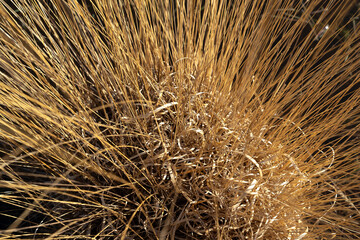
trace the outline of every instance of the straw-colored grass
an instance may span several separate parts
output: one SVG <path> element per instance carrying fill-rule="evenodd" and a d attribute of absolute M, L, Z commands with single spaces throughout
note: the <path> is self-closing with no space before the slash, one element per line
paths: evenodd
<path fill-rule="evenodd" d="M 1 216 L 9 222 L 0 232 L 0 239 L 304 239 L 360 239 L 360 164 L 359 160 L 360 82 L 360 30 L 348 11 L 354 10 L 354 1 L 301 1 L 279 0 L 227 1 L 223 0 L 203 1 L 90 0 L 82 4 L 72 0 L 15 0 L 11 2 L 0 0 L 0 186 Z"/>

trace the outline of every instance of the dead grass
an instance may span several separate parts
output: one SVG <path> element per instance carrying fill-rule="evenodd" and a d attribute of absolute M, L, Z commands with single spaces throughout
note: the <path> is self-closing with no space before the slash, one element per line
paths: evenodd
<path fill-rule="evenodd" d="M 0 0 L 0 136 L 1 202 L 12 209 L 22 209 L 16 213 L 0 210 L 11 223 L 0 231 L 0 239 L 318 239 L 360 239 L 359 184 L 359 103 L 359 29 L 355 27 L 347 39 L 341 39 L 342 21 L 352 6 L 352 1 L 330 1 L 319 8 L 320 0 L 297 5 L 291 1 L 204 1 L 119 1 L 98 0 L 82 5 L 74 1 L 15 1 L 11 6 Z M 315 18 L 313 12 L 323 9 Z"/>

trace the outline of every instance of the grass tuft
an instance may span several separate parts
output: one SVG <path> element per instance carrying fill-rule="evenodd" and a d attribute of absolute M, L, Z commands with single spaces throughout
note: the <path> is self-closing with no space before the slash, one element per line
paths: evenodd
<path fill-rule="evenodd" d="M 360 164 L 359 160 L 360 87 L 360 30 L 357 23 L 359 12 L 355 1 L 264 1 L 260 0 L 248 1 L 129 1 L 96 0 L 90 1 L 52 0 L 0 0 L 0 180 L 1 222 L 0 239 L 298 239 L 360 239 Z"/>

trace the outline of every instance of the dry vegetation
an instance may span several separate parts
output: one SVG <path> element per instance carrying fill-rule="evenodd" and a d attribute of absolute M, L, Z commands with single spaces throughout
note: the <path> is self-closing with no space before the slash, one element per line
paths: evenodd
<path fill-rule="evenodd" d="M 0 187 L 1 215 L 7 222 L 0 231 L 0 239 L 239 239 L 360 239 L 360 165 L 359 161 L 360 81 L 360 30 L 356 25 L 356 18 L 347 18 L 354 5 L 354 1 L 293 1 L 287 0 L 221 1 L 190 1 L 97 0 L 81 3 L 70 0 L 20 0 L 8 1 L 0 0 Z"/>

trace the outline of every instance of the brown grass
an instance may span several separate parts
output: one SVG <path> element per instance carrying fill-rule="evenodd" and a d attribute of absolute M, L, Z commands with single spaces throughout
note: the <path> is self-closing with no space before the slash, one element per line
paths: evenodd
<path fill-rule="evenodd" d="M 11 222 L 0 231 L 0 239 L 309 239 L 360 239 L 360 175 L 359 150 L 360 94 L 359 90 L 360 46 L 360 29 L 355 26 L 345 39 L 344 33 L 355 20 L 345 18 L 354 5 L 352 1 L 265 1 L 261 0 L 247 1 L 132 1 L 96 0 L 81 4 L 70 0 L 33 1 L 15 0 L 10 5 L 0 0 L 0 180 L 2 209 L 0 214 Z"/>

